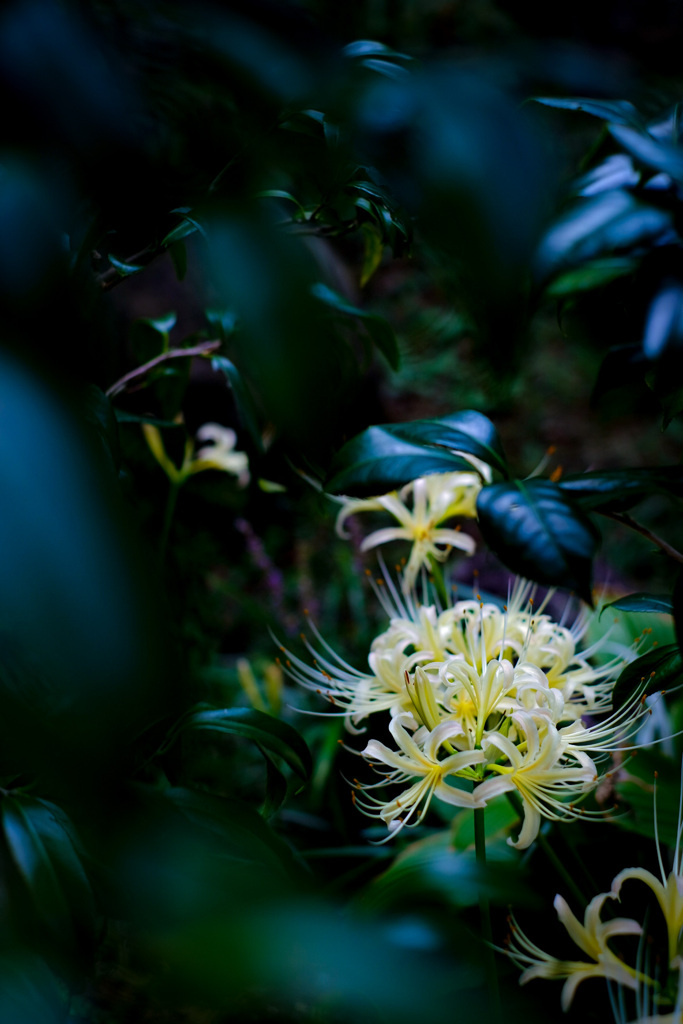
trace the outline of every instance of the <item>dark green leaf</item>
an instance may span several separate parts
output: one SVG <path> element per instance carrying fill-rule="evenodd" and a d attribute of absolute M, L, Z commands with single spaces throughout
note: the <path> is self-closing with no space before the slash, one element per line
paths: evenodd
<path fill-rule="evenodd" d="M 538 250 L 536 262 L 537 273 L 544 280 L 585 262 L 614 252 L 627 251 L 637 246 L 656 244 L 658 239 L 668 233 L 672 224 L 671 213 L 640 201 L 627 191 L 615 189 L 576 202 L 554 223 L 546 234 Z"/>
<path fill-rule="evenodd" d="M 554 297 L 562 297 L 595 289 L 634 271 L 638 265 L 638 261 L 634 259 L 613 257 L 590 261 L 581 266 L 566 272 L 553 280 L 547 289 L 547 294 Z"/>
<path fill-rule="evenodd" d="M 683 466 L 668 466 L 650 469 L 642 468 L 595 471 L 565 477 L 559 481 L 559 487 L 586 511 L 625 511 L 653 493 L 664 493 L 679 497 L 683 497 Z"/>
<path fill-rule="evenodd" d="M 664 172 L 679 183 L 683 182 L 683 151 L 669 142 L 657 139 L 645 131 L 635 129 L 627 125 L 610 125 L 609 130 L 613 137 L 639 162 L 659 172 Z"/>
<path fill-rule="evenodd" d="M 591 522 L 554 483 L 539 478 L 521 481 L 508 481 L 482 488 L 477 503 L 480 530 L 485 541 L 509 568 L 525 577 L 544 584 L 560 586 L 576 591 L 586 602 L 591 603 L 591 561 L 599 543 L 598 533 Z"/>
<path fill-rule="evenodd" d="M 365 222 L 362 226 L 362 231 L 364 238 L 364 253 L 363 264 L 361 269 L 360 284 L 361 288 L 365 286 L 372 277 L 381 264 L 383 253 L 383 245 L 382 236 L 375 226 Z"/>
<path fill-rule="evenodd" d="M 263 452 L 263 444 L 258 422 L 258 416 L 252 396 L 238 368 L 226 356 L 214 356 L 211 361 L 212 368 L 224 374 L 232 391 L 236 409 L 241 422 L 249 434 L 258 452 Z"/>
<path fill-rule="evenodd" d="M 315 283 L 312 288 L 313 295 L 337 312 L 342 314 L 360 318 L 373 342 L 386 358 L 388 363 L 395 370 L 399 368 L 399 351 L 394 331 L 388 322 L 383 318 L 375 314 L 359 309 L 348 302 L 345 298 L 322 283 Z"/>
<path fill-rule="evenodd" d="M 85 927 L 92 937 L 95 926 L 94 906 L 91 887 L 73 843 L 65 817 L 59 808 L 49 802 L 26 796 L 5 796 L 0 804 L 0 820 L 9 852 L 27 888 L 36 917 L 54 940 L 65 943 L 73 950 L 79 942 L 79 931 Z"/>
<path fill-rule="evenodd" d="M 140 318 L 133 323 L 130 330 L 130 339 L 134 353 L 140 364 L 145 363 L 169 349 L 170 339 L 170 332 L 176 322 L 177 317 L 174 311 L 157 318 Z"/>
<path fill-rule="evenodd" d="M 139 265 L 129 264 L 119 260 L 111 254 L 108 254 L 108 258 L 111 264 L 119 273 L 123 277 L 131 276 L 138 273 L 144 269 L 144 265 Z"/>
<path fill-rule="evenodd" d="M 601 192 L 618 188 L 631 188 L 639 184 L 643 173 L 636 169 L 630 157 L 622 153 L 611 155 L 576 181 L 573 191 L 576 195 L 587 196 L 595 195 Z"/>
<path fill-rule="evenodd" d="M 406 54 L 401 53 L 382 43 L 374 40 L 364 40 L 357 40 L 344 46 L 343 51 L 344 56 L 353 58 L 384 57 L 388 57 L 411 61 L 413 58 Z"/>
<path fill-rule="evenodd" d="M 680 794 L 680 765 L 662 754 L 659 747 L 637 751 L 639 756 L 629 762 L 627 771 L 616 775 L 615 789 L 619 799 L 620 808 L 627 807 L 629 814 L 616 814 L 614 821 L 620 828 L 653 838 L 658 837 L 660 842 L 674 849 L 678 842 L 678 813 Z M 657 789 L 656 812 L 657 823 L 655 829 L 655 779 Z"/>
<path fill-rule="evenodd" d="M 534 97 L 535 102 L 554 108 L 581 111 L 614 124 L 627 125 L 637 128 L 644 128 L 644 122 L 638 111 L 629 101 L 619 100 L 597 100 L 581 97 L 572 98 L 554 97 Z"/>
<path fill-rule="evenodd" d="M 635 612 L 669 614 L 673 614 L 673 604 L 669 597 L 643 593 L 634 593 L 605 604 L 600 611 L 600 617 L 608 607 L 627 612 Z"/>
<path fill-rule="evenodd" d="M 310 751 L 300 734 L 291 726 L 263 712 L 250 708 L 238 708 L 216 709 L 199 705 L 199 709 L 188 714 L 178 725 L 172 736 L 174 740 L 180 732 L 190 730 L 209 731 L 239 736 L 251 740 L 267 751 L 278 756 L 305 782 L 310 776 L 312 768 Z"/>
<path fill-rule="evenodd" d="M 497 430 L 491 421 L 485 415 L 473 410 L 464 410 L 459 412 L 433 419 L 411 421 L 383 427 L 387 430 L 408 441 L 436 445 L 474 456 L 500 472 L 503 476 L 508 477 L 509 473 L 505 456 Z"/>
<path fill-rule="evenodd" d="M 234 311 L 226 309 L 210 309 L 206 308 L 205 312 L 211 331 L 219 340 L 224 341 L 233 334 L 237 326 L 237 317 Z"/>
<path fill-rule="evenodd" d="M 287 779 L 274 760 L 265 748 L 261 747 L 261 752 L 266 762 L 266 796 L 262 813 L 267 818 L 271 816 L 281 808 L 287 796 Z"/>
<path fill-rule="evenodd" d="M 258 198 L 277 198 L 284 199 L 295 205 L 296 209 L 297 217 L 302 220 L 306 220 L 306 211 L 298 200 L 289 192 L 279 189 L 268 189 L 258 193 Z"/>
<path fill-rule="evenodd" d="M 472 466 L 464 458 L 454 455 L 445 449 L 410 442 L 393 433 L 391 427 L 374 426 L 367 429 L 343 446 L 333 460 L 326 488 L 330 493 L 370 496 L 384 493 L 402 486 L 412 480 L 424 475 L 462 470 L 472 470 Z"/>
<path fill-rule="evenodd" d="M 683 285 L 679 280 L 669 279 L 664 281 L 662 286 L 650 303 L 643 334 L 643 353 L 645 357 L 652 360 L 657 359 L 673 348 L 683 348 Z"/>
<path fill-rule="evenodd" d="M 118 423 L 132 423 L 137 424 L 144 423 L 148 423 L 159 428 L 169 429 L 173 428 L 180 429 L 184 425 L 174 420 L 165 420 L 150 416 L 140 415 L 118 408 L 114 408 L 114 413 Z"/>
<path fill-rule="evenodd" d="M 683 672 L 683 660 L 678 644 L 672 644 L 654 648 L 626 666 L 615 683 L 612 699 L 614 711 L 618 710 L 636 694 L 649 693 L 669 689 L 680 683 Z"/>
<path fill-rule="evenodd" d="M 189 216 L 190 207 L 176 209 L 170 212 L 182 214 L 183 218 L 178 225 L 169 232 L 163 239 L 161 243 L 162 246 L 170 246 L 177 242 L 181 241 L 190 235 L 197 231 L 204 234 L 204 230 L 200 224 L 194 219 Z"/>
<path fill-rule="evenodd" d="M 291 851 L 257 812 L 244 802 L 185 787 L 171 787 L 163 791 L 163 799 L 169 801 L 186 817 L 201 828 L 206 829 L 218 837 L 222 849 L 225 855 L 251 862 L 266 863 L 280 871 L 292 865 Z"/>

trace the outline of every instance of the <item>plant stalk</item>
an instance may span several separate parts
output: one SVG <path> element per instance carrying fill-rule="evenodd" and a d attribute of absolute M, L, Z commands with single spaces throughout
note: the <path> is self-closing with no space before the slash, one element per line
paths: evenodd
<path fill-rule="evenodd" d="M 481 875 L 479 883 L 479 903 L 481 927 L 481 933 L 484 945 L 484 961 L 487 989 L 490 1000 L 490 1019 L 494 1024 L 498 1024 L 502 1019 L 497 971 L 494 952 L 489 899 L 485 890 L 486 882 L 486 851 L 485 808 L 474 808 L 475 847 L 477 863 L 480 869 Z"/>

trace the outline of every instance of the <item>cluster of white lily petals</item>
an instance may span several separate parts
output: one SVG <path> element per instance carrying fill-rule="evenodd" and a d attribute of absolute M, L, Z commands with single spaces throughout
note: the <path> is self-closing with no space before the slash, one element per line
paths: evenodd
<path fill-rule="evenodd" d="M 608 633 L 596 645 L 580 649 L 591 616 L 581 612 L 571 623 L 554 621 L 542 606 L 534 611 L 532 587 L 518 580 L 505 607 L 478 600 L 462 600 L 444 609 L 419 603 L 413 590 L 404 596 L 387 575 L 375 588 L 391 620 L 388 629 L 373 640 L 366 673 L 349 666 L 329 646 L 311 624 L 318 646 L 308 645 L 313 665 L 287 652 L 287 670 L 296 681 L 327 699 L 334 713 L 344 716 L 348 730 L 361 733 L 368 716 L 388 711 L 390 744 L 371 739 L 361 754 L 379 774 L 378 782 L 355 784 L 354 800 L 362 811 L 385 822 L 391 834 L 422 821 L 433 798 L 458 807 L 481 808 L 503 792 L 516 793 L 523 805 L 523 824 L 514 846 L 527 848 L 538 834 L 542 818 L 566 820 L 582 815 L 581 801 L 604 778 L 603 762 L 646 711 L 639 692 L 618 711 L 610 714 L 613 684 L 627 662 L 636 655 L 632 648 L 615 647 L 608 658 Z M 592 664 L 597 653 L 603 656 L 602 664 Z M 386 786 L 395 794 L 385 799 Z"/>
<path fill-rule="evenodd" d="M 402 540 L 411 542 L 412 546 L 402 577 L 402 587 L 404 594 L 410 593 L 422 567 L 430 569 L 430 558 L 443 563 L 453 548 L 472 555 L 476 546 L 474 539 L 457 527 L 446 527 L 439 525 L 455 517 L 476 518 L 476 500 L 483 483 L 490 483 L 492 470 L 485 463 L 473 456 L 462 455 L 474 467 L 472 472 L 463 471 L 433 474 L 418 478 L 405 485 L 401 490 L 366 499 L 344 498 L 335 524 L 339 536 L 346 537 L 344 525 L 348 517 L 365 512 L 387 512 L 399 525 L 379 529 L 366 536 L 361 545 L 361 550 L 366 551 L 391 541 Z"/>

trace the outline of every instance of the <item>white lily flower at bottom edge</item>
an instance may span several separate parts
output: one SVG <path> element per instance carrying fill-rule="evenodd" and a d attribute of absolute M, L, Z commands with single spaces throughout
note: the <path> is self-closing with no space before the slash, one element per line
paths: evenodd
<path fill-rule="evenodd" d="M 379 741 L 370 740 L 362 754 L 365 758 L 376 763 L 374 767 L 383 777 L 382 781 L 373 785 L 356 784 L 357 789 L 364 792 L 364 797 L 355 801 L 361 810 L 370 816 L 381 818 L 388 826 L 392 834 L 409 825 L 417 825 L 424 818 L 433 797 L 458 807 L 483 808 L 485 804 L 476 793 L 468 792 L 450 785 L 445 781 L 448 776 L 467 775 L 467 769 L 486 760 L 486 754 L 481 750 L 458 751 L 438 760 L 440 748 L 445 745 L 448 750 L 450 740 L 462 735 L 462 730 L 458 722 L 445 721 L 429 732 L 423 744 L 419 744 L 406 728 L 412 723 L 412 716 L 403 714 L 395 717 L 388 727 L 400 750 L 392 750 Z M 389 784 L 401 784 L 416 779 L 393 800 L 383 801 L 366 793 L 368 789 Z M 380 772 L 377 763 L 385 765 L 393 770 L 388 773 Z"/>
<path fill-rule="evenodd" d="M 602 977 L 636 990 L 638 982 L 636 972 L 621 960 L 607 945 L 609 939 L 618 935 L 639 935 L 643 932 L 639 923 L 632 919 L 618 918 L 603 922 L 600 916 L 605 899 L 614 898 L 613 893 L 603 893 L 593 898 L 586 909 L 583 925 L 575 916 L 563 898 L 557 894 L 554 904 L 559 919 L 577 946 L 591 958 L 594 962 L 559 960 L 547 954 L 530 941 L 513 919 L 512 923 L 512 936 L 508 954 L 524 970 L 520 980 L 521 986 L 536 978 L 565 979 L 561 999 L 562 1009 L 566 1012 L 569 1008 L 578 984 L 591 977 Z"/>
<path fill-rule="evenodd" d="M 635 879 L 643 882 L 652 890 L 656 897 L 666 921 L 668 938 L 668 950 L 670 964 L 677 957 L 680 933 L 683 928 L 683 876 L 674 870 L 662 882 L 646 869 L 635 867 L 622 870 L 615 878 L 612 883 L 612 895 L 619 899 L 622 885 L 627 879 Z"/>

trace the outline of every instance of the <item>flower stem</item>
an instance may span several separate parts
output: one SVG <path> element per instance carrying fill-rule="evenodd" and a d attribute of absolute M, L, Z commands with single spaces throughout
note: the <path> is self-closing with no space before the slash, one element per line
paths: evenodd
<path fill-rule="evenodd" d="M 431 569 L 431 576 L 437 595 L 442 604 L 445 610 L 449 605 L 449 599 L 445 583 L 443 571 L 441 565 L 435 557 L 430 553 L 429 558 Z"/>
<path fill-rule="evenodd" d="M 475 848 L 477 861 L 481 875 L 479 883 L 479 902 L 481 926 L 481 931 L 484 947 L 485 969 L 487 988 L 490 998 L 490 1020 L 496 1024 L 502 1019 L 498 981 L 493 944 L 489 899 L 485 889 L 487 883 L 486 876 L 486 845 L 485 822 L 485 807 L 474 809 Z"/>

